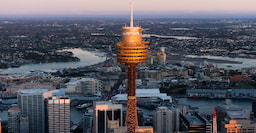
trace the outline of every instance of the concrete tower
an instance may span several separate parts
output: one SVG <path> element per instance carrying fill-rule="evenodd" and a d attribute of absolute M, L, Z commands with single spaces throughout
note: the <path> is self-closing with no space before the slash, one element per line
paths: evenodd
<path fill-rule="evenodd" d="M 122 28 L 122 41 L 116 44 L 117 60 L 119 62 L 125 63 L 125 64 L 128 68 L 128 95 L 126 119 L 126 125 L 128 129 L 128 133 L 134 133 L 136 128 L 138 128 L 138 123 L 136 105 L 136 97 L 135 93 L 136 89 L 136 82 L 135 84 L 137 73 L 137 68 L 138 64 L 142 62 L 146 62 L 148 46 L 145 45 L 146 42 L 142 41 L 142 28 L 137 26 L 133 26 L 133 1 L 131 1 L 131 19 L 130 26 L 126 26 Z"/>

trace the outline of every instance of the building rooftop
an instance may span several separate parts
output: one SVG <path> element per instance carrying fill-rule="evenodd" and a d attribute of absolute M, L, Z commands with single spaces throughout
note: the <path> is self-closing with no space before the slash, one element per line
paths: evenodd
<path fill-rule="evenodd" d="M 197 117 L 193 115 L 194 116 L 188 115 L 187 116 L 183 116 L 189 121 L 190 125 L 202 125 L 203 124 Z"/>
<path fill-rule="evenodd" d="M 94 103 L 97 105 L 112 105 L 113 103 L 109 101 L 98 101 Z"/>
<path fill-rule="evenodd" d="M 46 89 L 27 89 L 19 91 L 23 94 L 27 94 L 40 93 L 48 92 L 50 90 Z"/>
<path fill-rule="evenodd" d="M 10 107 L 8 110 L 8 112 L 19 112 L 20 110 L 18 106 L 12 106 L 14 107 Z"/>
<path fill-rule="evenodd" d="M 167 94 L 165 93 L 160 93 L 159 89 L 136 89 L 136 97 L 144 98 L 151 97 L 158 98 L 162 100 L 172 102 L 172 100 L 171 96 L 167 96 Z M 121 101 L 122 100 L 127 100 L 127 94 L 117 94 L 117 95 L 112 97 L 113 100 Z"/>
<path fill-rule="evenodd" d="M 232 119 L 232 118 L 237 119 L 242 119 L 240 118 L 247 119 L 248 118 L 244 112 L 245 111 L 227 111 L 227 115 Z"/>

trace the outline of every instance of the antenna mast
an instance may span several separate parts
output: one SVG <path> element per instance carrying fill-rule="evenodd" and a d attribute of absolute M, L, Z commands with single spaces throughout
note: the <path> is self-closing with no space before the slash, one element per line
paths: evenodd
<path fill-rule="evenodd" d="M 130 2 L 131 8 L 131 14 L 130 27 L 133 27 L 133 4 L 134 4 L 133 0 Z"/>

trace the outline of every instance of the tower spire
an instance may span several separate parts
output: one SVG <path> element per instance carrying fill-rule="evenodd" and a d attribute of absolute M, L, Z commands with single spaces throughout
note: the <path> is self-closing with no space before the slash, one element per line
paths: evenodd
<path fill-rule="evenodd" d="M 134 4 L 133 0 L 131 0 L 130 4 L 131 6 L 131 14 L 130 27 L 133 27 L 133 4 Z"/>

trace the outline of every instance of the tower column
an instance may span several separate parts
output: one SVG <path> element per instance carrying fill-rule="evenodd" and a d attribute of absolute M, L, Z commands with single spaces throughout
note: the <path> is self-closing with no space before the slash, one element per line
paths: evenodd
<path fill-rule="evenodd" d="M 136 71 L 137 63 L 130 63 L 132 64 L 127 64 L 128 68 L 128 96 L 135 96 L 136 94 Z"/>
<path fill-rule="evenodd" d="M 135 133 L 135 129 L 138 128 L 138 124 L 136 104 L 136 71 L 137 63 L 129 63 L 131 64 L 127 64 L 128 68 L 128 99 L 127 103 L 126 120 L 126 124 L 128 131 L 128 133 Z"/>
<path fill-rule="evenodd" d="M 137 110 L 136 107 L 136 96 L 128 96 L 127 106 L 126 117 L 126 121 L 125 121 L 127 128 L 128 133 L 135 133 L 136 128 L 138 128 Z"/>

